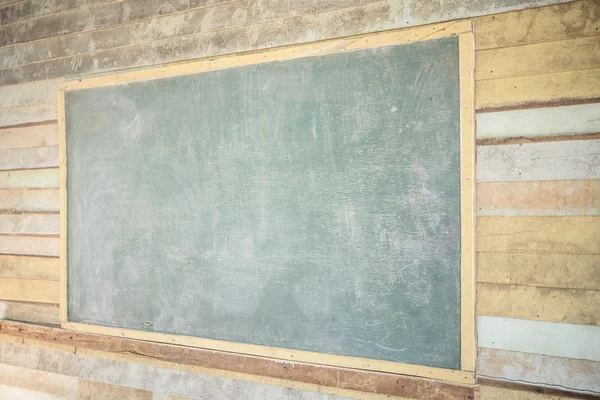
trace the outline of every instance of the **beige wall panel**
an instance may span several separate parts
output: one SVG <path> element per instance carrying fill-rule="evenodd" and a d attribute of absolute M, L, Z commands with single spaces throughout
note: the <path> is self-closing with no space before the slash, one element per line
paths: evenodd
<path fill-rule="evenodd" d="M 0 88 L 0 108 L 28 105 L 33 104 L 55 102 L 58 89 L 58 85 L 62 82 L 62 79 L 54 79 L 56 80 L 39 81 L 18 85 L 4 86 Z"/>
<path fill-rule="evenodd" d="M 43 257 L 17 256 L 4 255 L 0 255 L 0 277 L 28 278 L 37 279 L 59 280 L 59 258 Z"/>
<path fill-rule="evenodd" d="M 600 35 L 588 37 L 542 43 L 495 49 L 483 50 L 476 52 L 476 70 L 475 74 L 476 80 L 507 78 L 556 72 L 600 67 Z"/>
<path fill-rule="evenodd" d="M 60 325 L 60 316 L 58 304 L 29 303 L 25 302 L 5 301 L 0 301 L 0 319 L 27 322 L 38 324 L 55 325 Z"/>
<path fill-rule="evenodd" d="M 527 105 L 546 104 L 554 104 L 563 101 L 593 99 L 600 98 L 600 68 L 595 69 L 571 71 L 511 78 L 485 80 L 476 82 L 476 108 L 480 110 Z"/>
<path fill-rule="evenodd" d="M 10 171 L 0 171 L 0 189 L 38 189 L 59 188 L 59 168 L 49 168 L 47 169 L 24 170 Z"/>
<path fill-rule="evenodd" d="M 600 291 L 594 290 L 585 290 L 563 289 L 507 285 L 484 283 L 477 283 L 477 315 L 494 316 L 512 318 L 600 326 Z"/>
<path fill-rule="evenodd" d="M 0 300 L 33 302 L 40 303 L 51 303 L 56 304 L 59 300 L 59 286 L 57 281 L 9 278 L 0 278 Z"/>
<path fill-rule="evenodd" d="M 600 256 L 596 254 L 542 253 L 497 253 L 477 252 L 477 281 L 481 283 L 494 283 L 508 285 L 517 285 L 536 286 L 554 288 L 581 289 L 600 290 Z"/>
<path fill-rule="evenodd" d="M 570 180 L 568 181 L 485 182 L 477 182 L 477 216 L 577 216 L 600 215 L 600 180 L 584 180 L 580 181 Z"/>
<path fill-rule="evenodd" d="M 54 167 L 58 167 L 58 146 L 48 147 L 26 148 L 18 149 L 0 150 L 0 170 L 6 170 L 29 169 Z"/>
<path fill-rule="evenodd" d="M 94 400 L 98 399 L 109 400 L 120 400 L 124 399 L 137 400 L 153 400 L 152 392 L 142 390 L 96 382 L 83 379 L 79 379 L 79 386 L 77 398 L 81 400 Z"/>
<path fill-rule="evenodd" d="M 0 191 L 0 210 L 4 211 L 13 212 L 17 211 L 20 212 L 24 211 L 39 212 L 58 212 L 60 208 L 59 193 L 59 189 L 53 189 L 9 190 L 5 189 Z"/>
<path fill-rule="evenodd" d="M 42 124 L 18 127 L 0 129 L 0 150 L 11 149 L 17 149 L 43 147 L 50 147 L 58 145 L 58 129 L 56 123 L 52 123 L 48 124 Z M 52 94 L 56 97 L 56 93 Z"/>
<path fill-rule="evenodd" d="M 0 235 L 0 254 L 25 255 L 59 257 L 59 237 L 18 236 Z"/>
<path fill-rule="evenodd" d="M 494 378 L 498 378 L 560 389 L 575 390 L 590 394 L 596 393 L 600 394 L 600 363 L 593 361 L 573 359 L 493 349 L 479 348 L 478 369 L 479 376 Z"/>
<path fill-rule="evenodd" d="M 590 216 L 588 217 L 478 217 L 477 222 L 477 251 L 502 253 L 506 252 L 577 253 L 600 254 L 600 216 Z"/>
<path fill-rule="evenodd" d="M 16 367 L 4 364 L 0 364 L 0 384 L 14 387 L 27 389 L 57 396 L 75 399 L 77 391 L 77 378 L 24 368 Z"/>
<path fill-rule="evenodd" d="M 598 35 L 600 30 L 600 2 L 593 0 L 583 0 L 564 4 L 530 9 L 482 17 L 475 19 L 476 45 L 477 50 L 492 48 L 514 46 L 525 44 L 578 38 L 588 36 Z"/>
<path fill-rule="evenodd" d="M 48 103 L 42 103 L 4 108 L 0 108 L 0 127 L 7 126 L 29 123 L 47 121 L 52 120 L 56 120 L 57 117 L 56 102 L 50 102 Z M 1 70 L 0 72 L 0 76 L 4 76 Z"/>
<path fill-rule="evenodd" d="M 565 397 L 525 391 L 512 390 L 496 387 L 482 385 L 480 388 L 480 400 L 568 400 L 573 398 L 571 397 Z"/>
<path fill-rule="evenodd" d="M 0 384 L 0 399 L 21 400 L 64 400 L 64 398 L 57 396 L 31 390 L 14 387 L 9 386 Z"/>

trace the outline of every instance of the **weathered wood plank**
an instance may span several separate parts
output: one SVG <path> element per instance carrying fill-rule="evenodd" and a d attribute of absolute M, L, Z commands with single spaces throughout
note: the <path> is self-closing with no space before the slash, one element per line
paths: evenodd
<path fill-rule="evenodd" d="M 600 67 L 600 35 L 596 36 L 533 44 L 510 47 L 476 51 L 476 80 L 505 78 L 565 71 Z"/>
<path fill-rule="evenodd" d="M 494 112 L 477 114 L 477 138 L 487 138 L 528 137 L 573 134 L 583 134 L 600 132 L 600 103 L 592 103 L 566 106 Z"/>
<path fill-rule="evenodd" d="M 535 253 L 497 253 L 477 252 L 477 281 L 483 283 L 491 283 L 511 285 L 520 285 L 572 289 L 583 289 L 600 290 L 600 257 L 596 254 Z"/>
<path fill-rule="evenodd" d="M 600 291 L 594 290 L 585 290 L 507 285 L 483 283 L 478 283 L 477 290 L 477 316 L 492 316 L 574 324 L 591 325 L 600 326 Z"/>
<path fill-rule="evenodd" d="M 0 364 L 0 384 L 20 388 L 27 389 L 52 395 L 67 398 L 76 398 L 77 392 L 77 378 L 63 375 L 23 368 Z"/>
<path fill-rule="evenodd" d="M 58 86 L 62 81 L 62 79 L 55 79 L 53 80 L 39 81 L 32 83 L 27 83 L 19 85 L 4 86 L 0 87 L 0 108 L 28 105 L 42 103 L 56 102 L 56 94 L 58 90 Z"/>
<path fill-rule="evenodd" d="M 600 3 L 595 0 L 584 0 L 571 2 L 552 6 L 535 8 L 475 18 L 476 44 L 476 50 L 520 45 L 540 42 L 555 41 L 597 35 L 600 29 Z"/>
<path fill-rule="evenodd" d="M 585 216 L 583 217 L 479 217 L 477 221 L 477 252 L 512 253 L 516 252 L 569 253 L 600 254 L 600 216 Z"/>
<path fill-rule="evenodd" d="M 31 126 L 16 127 L 0 129 L 0 150 L 9 149 L 16 149 L 38 147 L 58 146 L 58 130 L 56 122 L 51 123 L 31 125 Z"/>
<path fill-rule="evenodd" d="M 46 237 L 24 236 L 14 236 L 0 235 L 0 254 L 15 255 L 25 255 L 40 256 L 59 257 L 59 237 Z"/>
<path fill-rule="evenodd" d="M 14 1 L 8 4 L 0 6 L 0 26 L 6 25 L 12 23 L 55 13 L 68 10 L 91 5 L 92 4 L 109 0 L 47 0 L 43 3 L 43 7 L 35 0 L 24 0 L 20 1 Z"/>
<path fill-rule="evenodd" d="M 600 180 L 569 180 L 563 181 L 489 182 L 477 182 L 477 216 L 575 216 L 600 215 Z"/>
<path fill-rule="evenodd" d="M 170 2 L 167 6 L 160 0 L 134 0 L 126 2 L 118 1 L 103 2 L 91 7 L 83 7 L 67 12 L 49 15 L 27 21 L 22 21 L 0 28 L 0 47 L 20 43 L 106 27 L 123 23 L 196 8 L 205 7 L 225 2 L 231 0 L 195 0 Z"/>
<path fill-rule="evenodd" d="M 0 189 L 40 189 L 59 188 L 59 168 L 49 168 L 47 169 L 21 170 L 13 171 L 0 171 Z"/>
<path fill-rule="evenodd" d="M 478 328 L 478 345 L 481 347 L 546 355 L 577 359 L 583 359 L 600 362 L 600 327 L 596 326 L 577 325 L 560 323 L 485 316 L 479 316 L 477 320 Z"/>
<path fill-rule="evenodd" d="M 82 379 L 80 378 L 78 388 L 78 399 L 85 400 L 94 400 L 100 398 L 107 400 L 119 400 L 123 399 L 140 400 L 153 400 L 153 392 L 148 391 L 103 383 Z"/>
<path fill-rule="evenodd" d="M 35 324 L 56 325 L 60 325 L 60 316 L 58 304 L 29 303 L 25 302 L 2 301 L 0 304 L 0 319 L 15 321 L 29 322 Z"/>
<path fill-rule="evenodd" d="M 60 233 L 59 214 L 0 214 L 0 234 L 16 234 L 39 235 L 57 235 Z"/>
<path fill-rule="evenodd" d="M 193 375 L 183 371 L 192 371 L 203 374 L 197 376 L 212 386 L 211 377 L 215 372 L 223 371 L 222 376 L 233 378 L 240 373 L 263 377 L 266 379 L 292 381 L 299 387 L 304 384 L 311 385 L 326 393 L 329 388 L 359 392 L 364 392 L 373 399 L 391 396 L 418 398 L 424 400 L 463 399 L 475 395 L 477 389 L 471 386 L 445 383 L 441 381 L 391 374 L 348 369 L 279 360 L 187 347 L 82 333 L 53 328 L 4 321 L 0 323 L 0 334 L 8 334 L 63 344 L 78 343 L 77 354 L 93 353 L 98 351 L 112 353 L 127 362 L 127 354 L 137 354 L 139 359 L 179 366 L 183 370 L 177 371 L 168 368 L 169 376 L 164 376 L 161 372 L 161 379 L 168 379 L 171 394 L 196 398 L 206 396 L 202 383 Z M 49 366 L 49 363 L 40 363 L 41 357 L 14 357 L 11 348 L 0 342 L 0 363 L 10 360 L 9 364 L 36 369 Z M 133 386 L 127 377 L 143 375 L 143 371 L 137 369 L 144 366 L 129 363 L 118 363 L 115 376 L 122 378 L 105 383 Z M 164 391 L 165 383 L 154 376 L 133 387 L 157 392 Z M 82 374 L 76 368 L 71 368 L 71 358 L 67 358 L 63 362 L 51 364 L 52 372 L 71 374 Z M 122 370 L 121 364 L 136 368 L 137 373 L 131 375 Z M 78 375 L 85 379 L 97 380 L 88 375 Z M 173 380 L 173 374 L 187 374 Z M 86 369 L 85 373 L 94 372 L 94 368 Z M 208 397 L 216 397 L 216 391 Z"/>
<path fill-rule="evenodd" d="M 44 147 L 30 148 L 16 149 L 0 150 L 0 170 L 7 170 L 30 169 L 53 167 L 58 167 L 58 146 L 53 146 L 51 147 Z"/>
<path fill-rule="evenodd" d="M 59 189 L 36 189 L 34 190 L 0 190 L 0 211 L 5 212 L 57 212 L 60 210 Z"/>
<path fill-rule="evenodd" d="M 552 180 L 589 180 L 600 179 L 600 139 L 586 140 L 530 143 L 510 145 L 477 146 L 477 182 L 486 182 L 527 181 Z"/>
<path fill-rule="evenodd" d="M 23 400 L 62 400 L 65 398 L 61 397 L 26 389 L 9 386 L 0 384 L 0 399 Z"/>
<path fill-rule="evenodd" d="M 0 278 L 0 286 L 2 289 L 0 292 L 0 300 L 32 302 L 41 303 L 51 303 L 56 304 L 59 300 L 59 284 L 57 281 L 9 278 Z"/>
<path fill-rule="evenodd" d="M 56 102 L 50 102 L 48 103 L 41 103 L 21 106 L 4 108 L 0 108 L 0 127 L 7 126 L 29 123 L 48 121 L 57 119 Z"/>
<path fill-rule="evenodd" d="M 538 391 L 531 390 L 527 391 L 510 389 L 490 386 L 481 383 L 480 390 L 480 399 L 483 400 L 572 400 L 575 398 L 581 398 L 581 395 L 574 397 L 572 393 L 564 393 L 564 396 L 552 394 L 539 393 Z"/>
<path fill-rule="evenodd" d="M 523 106 L 560 104 L 566 101 L 577 100 L 595 99 L 600 98 L 600 69 L 570 71 L 547 74 L 510 78 L 485 80 L 476 82 L 476 89 L 477 93 L 476 106 L 477 110 L 488 110 L 497 108 Z"/>
<path fill-rule="evenodd" d="M 43 257 L 14 256 L 0 255 L 0 277 L 26 278 L 52 280 L 59 280 L 59 258 Z"/>
<path fill-rule="evenodd" d="M 580 360 L 501 350 L 480 348 L 478 362 L 478 372 L 480 376 L 503 379 L 521 382 L 528 382 L 540 386 L 600 393 L 600 363 L 586 360 Z"/>

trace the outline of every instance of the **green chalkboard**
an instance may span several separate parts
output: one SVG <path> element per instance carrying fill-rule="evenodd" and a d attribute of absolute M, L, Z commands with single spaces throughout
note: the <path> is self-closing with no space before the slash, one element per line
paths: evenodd
<path fill-rule="evenodd" d="M 67 266 L 68 321 L 456 369 L 460 368 L 460 239 L 458 38 L 448 38 L 417 43 L 269 63 L 99 88 L 68 91 L 65 98 L 68 208 Z"/>

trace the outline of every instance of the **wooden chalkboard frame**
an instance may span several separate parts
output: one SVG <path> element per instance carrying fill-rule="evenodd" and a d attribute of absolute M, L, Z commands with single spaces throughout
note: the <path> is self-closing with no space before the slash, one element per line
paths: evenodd
<path fill-rule="evenodd" d="M 474 46 L 473 25 L 471 21 L 459 21 L 406 29 L 394 30 L 259 51 L 207 58 L 185 63 L 178 63 L 161 67 L 87 78 L 65 82 L 60 85 L 57 97 L 58 103 L 61 241 L 60 248 L 60 315 L 62 328 L 82 332 L 196 347 L 228 352 L 308 363 L 417 376 L 473 385 L 476 356 L 474 297 L 475 281 L 475 202 L 474 185 L 475 180 L 474 69 Z M 459 44 L 460 104 L 460 188 L 461 210 L 461 367 L 457 370 L 305 351 L 193 337 L 75 323 L 68 320 L 67 301 L 67 182 L 65 112 L 65 92 L 70 91 L 115 85 L 148 80 L 185 75 L 274 61 L 281 61 L 304 57 L 322 56 L 346 51 L 381 47 L 444 38 L 458 35 Z"/>

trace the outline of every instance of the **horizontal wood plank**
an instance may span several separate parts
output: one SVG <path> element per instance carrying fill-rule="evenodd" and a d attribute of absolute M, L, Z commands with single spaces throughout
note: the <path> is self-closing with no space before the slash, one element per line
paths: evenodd
<path fill-rule="evenodd" d="M 480 182 L 476 184 L 477 196 L 477 216 L 575 216 L 600 215 L 600 180 L 567 180 L 562 181 L 490 182 Z"/>
<path fill-rule="evenodd" d="M 50 80 L 32 82 L 19 85 L 4 86 L 0 87 L 0 108 L 4 108 L 11 107 L 45 103 L 55 102 L 59 84 L 64 80 L 62 79 L 56 79 Z"/>
<path fill-rule="evenodd" d="M 600 28 L 600 3 L 595 0 L 585 0 L 544 7 L 532 8 L 524 10 L 498 14 L 482 17 L 475 19 L 475 37 L 477 50 L 493 48 L 514 46 L 541 42 L 556 41 L 598 35 Z"/>
<path fill-rule="evenodd" d="M 107 400 L 119 400 L 123 399 L 140 400 L 153 400 L 153 392 L 148 391 L 103 383 L 82 379 L 80 378 L 78 388 L 78 399 L 83 400 L 93 400 L 101 398 Z"/>
<path fill-rule="evenodd" d="M 600 132 L 600 103 L 592 103 L 566 106 L 505 111 L 485 113 L 478 113 L 476 117 L 477 123 L 477 138 L 535 137 L 542 136 L 595 133 Z"/>
<path fill-rule="evenodd" d="M 0 254 L 13 255 L 25 255 L 40 256 L 59 257 L 59 237 L 15 236 L 0 235 Z"/>
<path fill-rule="evenodd" d="M 528 143 L 522 144 L 477 146 L 477 157 L 476 178 L 478 182 L 536 181 L 547 180 L 593 180 L 600 179 L 600 139 L 588 140 Z"/>
<path fill-rule="evenodd" d="M 62 400 L 65 398 L 41 392 L 0 384 L 0 399 L 23 400 Z"/>
<path fill-rule="evenodd" d="M 485 316 L 479 316 L 477 320 L 478 330 L 478 345 L 481 347 L 546 355 L 577 359 L 583 359 L 600 362 L 600 326 L 579 325 L 549 322 Z"/>
<path fill-rule="evenodd" d="M 77 354 L 81 357 L 98 352 L 105 354 L 111 354 L 123 361 L 128 361 L 127 355 L 136 355 L 137 365 L 130 362 L 113 363 L 119 372 L 115 375 L 123 378 L 109 383 L 131 386 L 131 376 L 140 376 L 144 361 L 152 363 L 155 367 L 159 367 L 158 363 L 176 366 L 183 370 L 164 369 L 171 374 L 181 374 L 185 371 L 195 371 L 201 379 L 218 379 L 213 375 L 226 376 L 235 379 L 235 374 L 242 374 L 295 383 L 300 386 L 304 384 L 315 385 L 316 390 L 327 393 L 329 387 L 361 393 L 374 399 L 383 399 L 389 396 L 416 398 L 423 400 L 462 400 L 475 396 L 476 388 L 472 386 L 445 383 L 441 381 L 400 375 L 349 369 L 272 359 L 180 346 L 89 334 L 54 328 L 4 321 L 0 321 L 0 334 L 7 334 L 60 344 L 77 344 Z M 202 385 L 197 378 L 190 375 L 188 380 L 197 384 L 184 386 L 173 384 L 170 390 L 171 394 L 196 398 L 203 396 Z M 161 392 L 164 388 L 162 382 L 151 379 L 136 387 L 146 390 Z M 12 354 L 10 343 L 0 342 L 0 346 L 6 345 L 0 353 L 0 363 L 10 359 L 14 363 L 19 361 Z M 20 357 L 27 363 L 18 365 L 29 368 L 38 368 L 40 357 Z M 70 364 L 69 358 L 52 365 L 57 368 L 64 368 Z M 130 375 L 122 369 L 136 367 L 136 374 Z M 67 358 L 70 353 L 63 353 Z M 87 374 L 83 379 L 90 379 Z"/>
<path fill-rule="evenodd" d="M 58 304 L 29 303 L 27 302 L 1 301 L 0 304 L 0 319 L 15 321 L 27 322 L 36 324 L 53 325 L 60 325 L 60 316 Z"/>
<path fill-rule="evenodd" d="M 552 394 L 547 394 L 537 386 L 533 386 L 528 390 L 518 390 L 494 386 L 489 386 L 485 380 L 481 383 L 480 390 L 480 399 L 483 400 L 569 400 L 586 398 L 584 399 L 593 399 L 593 395 L 577 395 L 571 392 L 563 390 L 561 395 L 557 395 L 555 390 Z"/>
<path fill-rule="evenodd" d="M 39 235 L 58 235 L 60 232 L 60 220 L 58 214 L 0 214 L 0 234 L 16 234 Z"/>
<path fill-rule="evenodd" d="M 47 103 L 43 103 L 12 107 L 4 108 L 0 108 L 0 127 L 22 124 L 48 121 L 57 119 L 56 102 L 51 102 Z"/>
<path fill-rule="evenodd" d="M 584 290 L 507 285 L 484 283 L 477 283 L 477 316 L 491 316 L 573 324 L 590 325 L 600 326 L 600 291 L 594 290 Z"/>
<path fill-rule="evenodd" d="M 476 69 L 475 76 L 476 80 L 494 79 L 533 75 L 563 71 L 587 69 L 600 67 L 600 35 L 596 36 L 533 44 L 511 47 L 476 51 Z"/>
<path fill-rule="evenodd" d="M 59 188 L 59 168 L 49 168 L 47 169 L 19 170 L 15 171 L 0 171 L 0 189 L 40 189 Z"/>
<path fill-rule="evenodd" d="M 0 129 L 0 150 L 13 149 L 33 148 L 40 147 L 50 147 L 58 145 L 58 130 L 56 122 L 40 124 L 25 126 Z M 55 92 L 53 96 L 57 96 Z"/>
<path fill-rule="evenodd" d="M 0 300 L 19 301 L 41 303 L 49 303 L 56 304 L 59 300 L 59 284 L 57 281 L 9 278 L 0 278 Z"/>
<path fill-rule="evenodd" d="M 59 374 L 12 366 L 4 364 L 0 364 L 0 384 L 31 390 L 65 398 L 76 398 L 78 381 L 77 378 Z"/>
<path fill-rule="evenodd" d="M 508 253 L 521 252 L 600 254 L 600 216 L 585 216 L 583 217 L 479 217 L 477 221 L 477 252 L 483 252 Z"/>
<path fill-rule="evenodd" d="M 39 189 L 29 190 L 25 189 L 9 190 L 5 189 L 0 191 L 0 211 L 5 212 L 58 212 L 60 208 L 59 193 L 59 189 Z"/>
<path fill-rule="evenodd" d="M 59 280 L 59 258 L 43 257 L 15 256 L 5 255 L 0 255 L 0 277 L 27 278 L 53 280 Z"/>
<path fill-rule="evenodd" d="M 600 257 L 596 254 L 543 253 L 515 253 L 509 252 L 501 253 L 477 252 L 477 281 L 481 283 L 492 283 L 510 285 L 523 285 L 555 288 L 600 290 Z"/>
<path fill-rule="evenodd" d="M 593 69 L 570 71 L 510 78 L 485 80 L 476 82 L 476 109 L 482 111 L 503 108 L 528 106 L 561 104 L 565 102 L 600 98 L 600 68 Z"/>
<path fill-rule="evenodd" d="M 600 394 L 600 363 L 593 361 L 564 358 L 526 353 L 484 348 L 480 347 L 478 361 L 478 374 L 483 377 L 498 378 L 513 381 L 529 383 L 536 385 L 571 390 Z"/>
<path fill-rule="evenodd" d="M 46 0 L 42 8 L 36 0 L 18 0 L 4 1 L 10 4 L 0 6 L 0 26 L 55 13 L 91 5 L 95 3 L 102 2 L 108 0 Z"/>
<path fill-rule="evenodd" d="M 0 150 L 0 170 L 36 169 L 39 168 L 58 167 L 58 146 L 53 146 L 51 147 L 44 147 L 17 149 Z"/>

